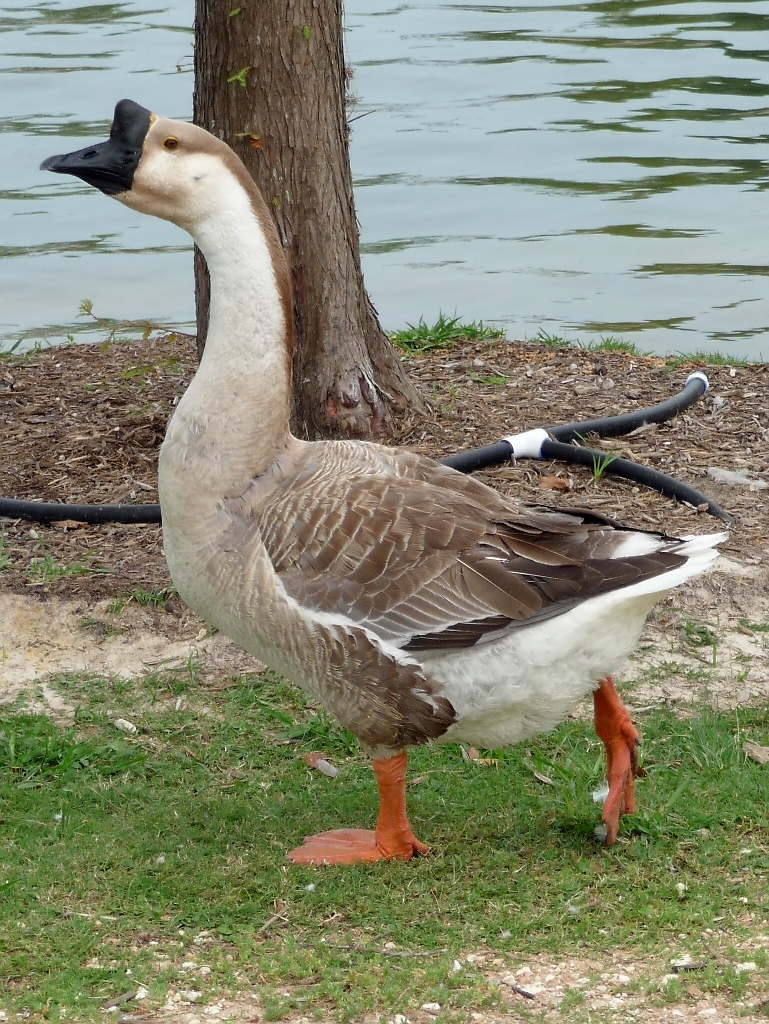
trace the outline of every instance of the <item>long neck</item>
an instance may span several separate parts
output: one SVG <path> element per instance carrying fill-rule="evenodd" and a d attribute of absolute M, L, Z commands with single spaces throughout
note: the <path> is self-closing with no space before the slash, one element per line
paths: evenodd
<path fill-rule="evenodd" d="M 190 230 L 206 259 L 211 281 L 209 324 L 204 353 L 196 376 L 179 404 L 169 435 L 189 448 L 189 454 L 206 464 L 206 476 L 214 475 L 213 483 L 228 488 L 263 471 L 290 440 L 290 312 L 283 255 L 266 209 L 256 210 L 263 205 L 255 188 L 225 173 Z"/>

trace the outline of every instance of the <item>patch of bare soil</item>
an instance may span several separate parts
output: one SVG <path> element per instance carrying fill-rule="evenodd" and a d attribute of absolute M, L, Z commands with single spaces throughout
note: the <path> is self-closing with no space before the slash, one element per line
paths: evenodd
<path fill-rule="evenodd" d="M 23 594 L 0 592 L 0 704 L 14 700 L 20 693 L 31 692 L 35 696 L 26 704 L 29 709 L 64 719 L 74 711 L 45 680 L 53 674 L 80 672 L 128 678 L 142 677 L 152 672 L 182 670 L 192 662 L 200 677 L 214 682 L 223 676 L 259 671 L 262 666 L 223 635 L 210 633 L 204 624 L 186 608 L 167 610 L 142 606 L 133 601 L 113 603 L 106 599 L 93 602 L 84 597 L 69 599 L 52 596 L 44 600 Z"/>
<path fill-rule="evenodd" d="M 628 675 L 635 685 L 635 704 L 699 700 L 706 691 L 718 704 L 750 703 L 769 699 L 768 634 L 769 610 L 769 489 L 760 489 L 769 479 L 769 364 L 744 367 L 708 366 L 711 392 L 673 422 L 609 442 L 592 442 L 687 481 L 731 511 L 736 520 L 717 570 L 669 595 L 650 622 Z M 22 687 L 53 672 L 79 669 L 128 675 L 149 671 L 161 661 L 195 656 L 212 676 L 241 672 L 253 664 L 223 638 L 205 638 L 205 628 L 170 592 L 159 527 L 62 523 L 47 525 L 2 520 L 0 631 L 0 699 L 11 699 Z M 60 348 L 0 362 L 0 494 L 9 497 L 81 503 L 157 502 L 156 455 L 169 415 L 196 369 L 194 338 L 177 335 L 134 342 Z M 438 458 L 532 427 L 606 416 L 657 403 L 681 389 L 694 363 L 671 368 L 660 358 L 496 341 L 411 358 L 408 370 L 433 406 L 430 415 L 403 419 L 396 441 Z M 587 469 L 557 463 L 523 461 L 482 474 L 494 486 L 523 500 L 557 506 L 588 505 L 631 524 L 677 534 L 718 530 L 722 524 L 704 513 L 604 475 L 598 482 Z M 713 468 L 744 473 L 745 484 L 730 485 L 710 478 Z M 139 606 L 140 599 L 164 594 L 158 608 Z M 114 599 L 128 599 L 120 611 Z"/>
<path fill-rule="evenodd" d="M 569 1019 L 596 1024 L 618 1024 L 629 1021 L 638 1024 L 763 1024 L 769 1004 L 769 982 L 754 960 L 769 949 L 769 935 L 758 930 L 737 948 L 724 944 L 724 937 L 710 930 L 705 935 L 707 954 L 695 958 L 681 950 L 667 960 L 641 956 L 626 950 L 606 950 L 602 959 L 568 956 L 558 959 L 549 955 L 503 956 L 488 950 L 467 954 L 454 963 L 450 973 L 484 980 L 489 987 L 498 989 L 501 1004 L 484 1012 L 467 1012 L 466 1019 L 473 1024 L 519 1024 L 534 1020 L 555 1024 Z M 202 956 L 184 963 L 190 986 L 169 989 L 165 1005 L 152 1012 L 142 1012 L 141 1001 L 125 1003 L 120 1023 L 201 1024 L 212 1019 L 240 1024 L 263 1020 L 264 1007 L 256 990 L 212 999 L 204 994 L 201 980 L 207 968 L 197 962 L 205 957 L 205 945 L 212 941 L 205 932 L 194 939 Z M 697 983 L 701 972 L 713 964 L 740 976 L 745 985 L 741 997 L 733 1001 L 706 991 Z M 387 1024 L 432 1024 L 445 1009 L 439 1003 L 414 1004 Z M 285 1024 L 310 1024 L 319 1017 L 295 1017 Z M 395 956 L 409 955 L 407 951 L 387 950 L 396 944 L 389 942 L 381 952 Z M 380 1018 L 371 1016 L 361 1019 L 357 1024 L 380 1024 Z M 285 992 L 301 999 L 301 986 L 292 986 Z M 168 965 L 165 952 L 158 954 L 159 969 Z"/>

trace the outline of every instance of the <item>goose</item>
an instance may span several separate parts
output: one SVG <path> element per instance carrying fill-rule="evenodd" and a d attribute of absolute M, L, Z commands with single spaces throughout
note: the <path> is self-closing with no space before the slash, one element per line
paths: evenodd
<path fill-rule="evenodd" d="M 584 697 L 593 693 L 596 730 L 606 749 L 609 788 L 601 827 L 607 844 L 615 842 L 622 814 L 634 812 L 639 736 L 614 684 L 614 676 L 637 643 L 647 615 L 663 594 L 711 566 L 726 533 L 678 538 L 632 529 L 590 510 L 528 506 L 414 452 L 359 440 L 305 441 L 292 435 L 289 423 L 293 335 L 290 272 L 266 204 L 241 161 L 226 144 L 198 126 L 158 116 L 127 98 L 117 104 L 108 141 L 43 161 L 42 169 L 76 176 L 133 210 L 165 219 L 190 233 L 206 258 L 211 280 L 210 320 L 205 348 L 197 373 L 170 418 L 158 465 L 165 556 L 178 593 L 194 611 L 274 670 L 309 692 L 357 737 L 372 762 L 380 797 L 376 830 L 338 829 L 309 837 L 287 855 L 294 863 L 337 864 L 411 858 L 430 849 L 414 835 L 406 807 L 407 750 L 418 745 L 459 741 L 491 749 L 518 742 L 558 726 Z"/>

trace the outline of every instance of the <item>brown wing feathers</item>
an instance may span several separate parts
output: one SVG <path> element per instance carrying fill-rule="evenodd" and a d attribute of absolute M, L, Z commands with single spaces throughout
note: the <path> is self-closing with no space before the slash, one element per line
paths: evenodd
<path fill-rule="evenodd" d="M 275 568 L 289 594 L 307 607 L 344 616 L 408 650 L 472 645 L 491 632 L 563 613 L 578 601 L 660 574 L 682 563 L 683 557 L 667 551 L 624 558 L 613 557 L 626 532 L 596 517 L 516 506 L 483 484 L 407 453 L 397 459 L 397 474 L 356 472 L 358 467 L 311 466 L 306 473 L 292 474 L 290 484 L 279 488 L 258 515 L 260 531 Z"/>

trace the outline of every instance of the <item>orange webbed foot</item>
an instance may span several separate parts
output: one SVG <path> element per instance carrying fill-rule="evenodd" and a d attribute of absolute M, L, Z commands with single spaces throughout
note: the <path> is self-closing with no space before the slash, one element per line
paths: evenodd
<path fill-rule="evenodd" d="M 402 835 L 381 837 L 381 845 L 377 832 L 363 829 L 338 829 L 308 837 L 304 840 L 302 845 L 288 853 L 288 859 L 295 863 L 319 865 L 324 864 L 337 864 L 370 863 L 387 859 L 409 860 L 416 854 L 427 854 L 430 848 L 417 840 L 412 833 L 410 837 Z"/>
<path fill-rule="evenodd" d="M 405 752 L 390 758 L 372 761 L 380 796 L 380 809 L 376 831 L 345 829 L 334 830 L 306 838 L 301 846 L 289 852 L 287 856 L 293 863 L 314 864 L 339 864 L 368 863 L 383 860 L 410 860 L 416 854 L 426 854 L 430 849 L 415 837 L 407 817 L 405 793 L 407 757 Z"/>
<path fill-rule="evenodd" d="M 635 813 L 637 808 L 634 781 L 641 772 L 638 761 L 639 734 L 617 692 L 612 677 L 608 676 L 602 680 L 594 694 L 595 720 L 596 732 L 605 745 L 607 758 L 607 776 L 609 791 L 604 806 L 602 818 L 606 830 L 605 843 L 611 845 L 617 840 L 620 818 L 625 813 Z"/>

